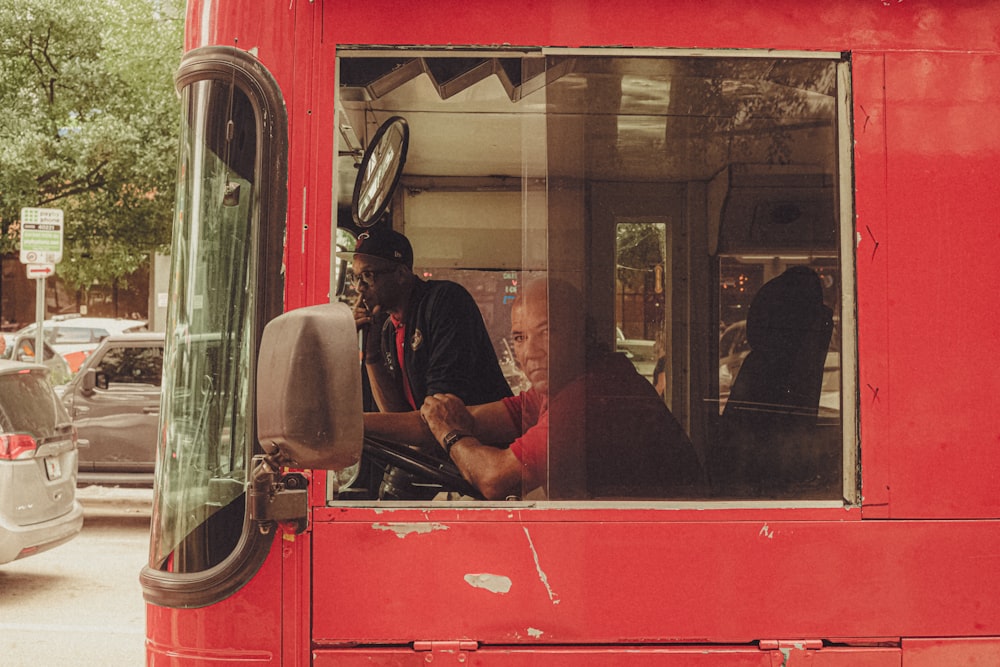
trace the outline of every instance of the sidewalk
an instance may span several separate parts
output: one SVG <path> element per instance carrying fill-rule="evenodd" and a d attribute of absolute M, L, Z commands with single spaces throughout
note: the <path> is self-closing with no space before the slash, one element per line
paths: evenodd
<path fill-rule="evenodd" d="M 85 516 L 150 516 L 152 505 L 152 488 L 136 488 L 112 486 L 89 485 L 77 488 L 76 495 L 84 509 Z"/>

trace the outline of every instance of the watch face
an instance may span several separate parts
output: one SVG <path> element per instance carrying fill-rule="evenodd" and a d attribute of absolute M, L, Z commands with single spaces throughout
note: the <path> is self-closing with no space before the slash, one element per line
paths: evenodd
<path fill-rule="evenodd" d="M 459 431 L 452 431 L 446 435 L 444 442 L 444 446 L 446 450 L 450 450 L 453 445 L 459 440 L 469 436 L 467 433 Z"/>

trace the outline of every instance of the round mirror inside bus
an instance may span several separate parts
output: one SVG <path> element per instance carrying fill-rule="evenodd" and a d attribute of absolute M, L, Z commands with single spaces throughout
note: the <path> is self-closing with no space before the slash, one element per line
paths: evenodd
<path fill-rule="evenodd" d="M 354 188 L 352 200 L 352 216 L 356 225 L 367 228 L 379 221 L 388 206 L 403 169 L 407 153 L 409 133 L 407 122 L 402 117 L 394 116 L 380 126 L 364 154 Z"/>

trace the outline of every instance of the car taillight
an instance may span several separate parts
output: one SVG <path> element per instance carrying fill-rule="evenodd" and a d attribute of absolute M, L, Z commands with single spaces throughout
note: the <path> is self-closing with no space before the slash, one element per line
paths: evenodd
<path fill-rule="evenodd" d="M 33 453 L 37 448 L 37 444 L 32 436 L 24 434 L 2 434 L 0 437 L 0 460 L 13 460 L 26 457 L 29 453 Z"/>

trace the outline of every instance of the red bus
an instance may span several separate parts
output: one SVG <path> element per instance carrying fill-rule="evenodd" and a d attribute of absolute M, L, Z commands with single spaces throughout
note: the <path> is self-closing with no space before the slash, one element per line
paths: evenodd
<path fill-rule="evenodd" d="M 1000 132 L 990 119 L 1000 115 L 1000 2 L 913 0 L 654 2 L 535 0 L 400 2 L 188 0 L 185 56 L 176 76 L 183 116 L 151 547 L 141 579 L 147 606 L 147 665 L 416 665 L 428 663 L 494 665 L 945 665 L 1000 664 L 1000 493 L 1000 421 L 993 415 L 1000 381 L 987 370 L 980 345 L 1000 338 L 989 280 L 1000 248 Z M 698 455 L 706 486 L 635 496 L 613 488 L 632 473 L 584 466 L 593 447 L 623 453 L 637 417 L 620 400 L 582 417 L 551 416 L 548 473 L 542 485 L 498 502 L 475 498 L 454 468 L 393 444 L 363 439 L 363 412 L 368 409 L 352 312 L 351 262 L 340 259 L 369 224 L 393 228 L 412 240 L 417 275 L 459 281 L 475 297 L 513 392 L 526 388 L 509 341 L 511 302 L 526 277 L 542 274 L 574 285 L 579 301 L 549 303 L 552 373 L 577 374 L 590 365 L 584 332 L 653 383 L 656 362 L 665 372 L 659 393 Z M 374 486 L 386 462 L 406 467 L 440 489 L 432 500 L 379 500 Z M 769 348 L 801 371 L 804 401 L 757 363 Z M 812 302 L 775 296 L 774 284 L 808 274 Z M 799 318 L 811 312 L 806 343 L 781 339 L 783 317 Z M 296 467 L 276 467 L 263 456 L 277 446 L 293 451 Z M 748 405 L 761 423 L 732 418 Z"/>

